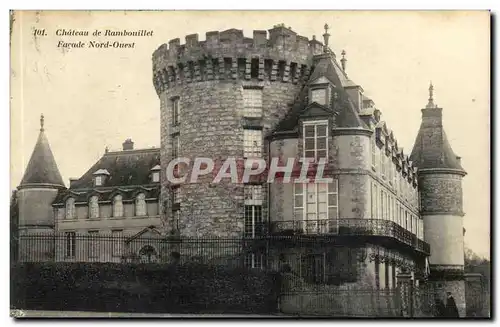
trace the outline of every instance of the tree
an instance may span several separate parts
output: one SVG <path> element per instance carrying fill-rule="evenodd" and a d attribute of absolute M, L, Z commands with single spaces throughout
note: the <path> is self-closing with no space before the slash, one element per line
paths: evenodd
<path fill-rule="evenodd" d="M 15 262 L 17 261 L 19 241 L 18 236 L 19 238 L 19 232 L 18 228 L 19 224 L 19 207 L 17 195 L 17 191 L 15 189 L 12 193 L 10 203 L 10 246 L 11 252 L 10 254 L 11 262 Z"/>

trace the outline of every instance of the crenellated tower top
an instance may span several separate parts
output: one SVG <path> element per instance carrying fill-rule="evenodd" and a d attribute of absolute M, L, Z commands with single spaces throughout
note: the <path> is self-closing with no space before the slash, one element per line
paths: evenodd
<path fill-rule="evenodd" d="M 204 41 L 199 40 L 198 34 L 192 34 L 185 36 L 185 42 L 182 46 L 179 38 L 173 39 L 157 48 L 153 55 L 153 65 L 154 83 L 158 94 L 165 89 L 180 84 L 198 82 L 209 80 L 255 79 L 297 83 L 304 80 L 308 75 L 313 56 L 322 54 L 325 50 L 325 46 L 314 38 L 310 40 L 306 37 L 299 35 L 290 28 L 283 24 L 279 24 L 268 30 L 253 30 L 253 38 L 245 37 L 242 30 L 232 29 L 220 32 L 216 31 L 207 32 Z"/>
<path fill-rule="evenodd" d="M 291 60 L 306 60 L 313 55 L 323 53 L 323 44 L 315 39 L 310 40 L 306 37 L 298 35 L 297 33 L 281 24 L 282 25 L 276 25 L 271 29 L 267 30 L 253 30 L 253 38 L 244 37 L 243 30 L 231 29 L 222 32 L 216 31 L 206 32 L 205 41 L 199 41 L 199 34 L 192 34 L 185 36 L 185 44 L 181 44 L 180 39 L 176 38 L 171 40 L 166 44 L 161 45 L 153 54 L 153 62 L 157 68 L 174 63 L 198 60 L 208 56 L 216 58 L 221 57 L 229 57 L 233 56 L 242 57 L 266 57 L 280 59 L 287 57 Z"/>

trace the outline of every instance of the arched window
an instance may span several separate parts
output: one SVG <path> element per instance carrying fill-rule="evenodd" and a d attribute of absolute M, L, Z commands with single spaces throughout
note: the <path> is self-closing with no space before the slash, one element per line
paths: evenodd
<path fill-rule="evenodd" d="M 139 256 L 142 263 L 152 263 L 157 262 L 158 258 L 158 256 L 156 250 L 151 246 L 149 245 L 145 245 L 139 252 Z"/>
<path fill-rule="evenodd" d="M 98 197 L 96 196 L 92 196 L 89 201 L 89 218 L 98 218 L 99 216 L 99 210 Z"/>
<path fill-rule="evenodd" d="M 146 214 L 146 208 L 145 197 L 144 193 L 139 193 L 136 198 L 135 202 L 136 216 L 145 216 Z"/>
<path fill-rule="evenodd" d="M 121 195 L 117 195 L 114 197 L 113 208 L 113 216 L 116 217 L 122 217 L 123 215 L 123 206 L 122 197 Z"/>
<path fill-rule="evenodd" d="M 75 202 L 74 198 L 68 198 L 66 202 L 66 219 L 74 219 L 75 217 Z"/>

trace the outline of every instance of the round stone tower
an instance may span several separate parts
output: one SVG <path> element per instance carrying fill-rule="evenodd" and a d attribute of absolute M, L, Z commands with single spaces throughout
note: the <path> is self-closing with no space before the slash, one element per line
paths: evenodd
<path fill-rule="evenodd" d="M 462 188 L 462 178 L 467 174 L 461 165 L 460 157 L 454 153 L 447 139 L 442 122 L 442 109 L 435 105 L 433 99 L 433 87 L 431 83 L 429 90 L 430 94 L 429 102 L 422 112 L 422 120 L 419 132 L 410 158 L 418 168 L 421 203 L 421 212 L 424 222 L 424 239 L 431 245 L 431 254 L 429 258 L 430 272 L 430 280 L 435 282 L 435 286 L 439 293 L 451 292 L 454 297 L 461 315 L 465 315 L 464 264 L 464 246 Z"/>
<path fill-rule="evenodd" d="M 64 189 L 65 187 L 52 152 L 44 130 L 44 118 L 42 114 L 40 121 L 41 127 L 37 142 L 35 146 L 29 162 L 17 192 L 19 211 L 18 227 L 20 236 L 27 234 L 37 234 L 50 232 L 54 232 L 54 213 L 52 204 L 60 189 Z M 41 239 L 36 242 L 23 242 L 22 237 L 19 246 L 19 257 L 21 261 L 28 261 L 32 258 L 38 261 L 45 259 L 50 259 L 54 246 L 52 241 Z"/>
<path fill-rule="evenodd" d="M 166 179 L 166 167 L 174 157 L 190 158 L 192 166 L 195 157 L 205 157 L 216 161 L 216 166 L 229 157 L 240 159 L 247 157 L 249 148 L 258 157 L 266 159 L 268 151 L 263 140 L 266 135 L 285 115 L 308 77 L 313 55 L 322 53 L 323 45 L 314 39 L 310 41 L 283 26 L 276 26 L 268 31 L 253 31 L 253 38 L 244 38 L 242 30 L 231 29 L 223 32 L 206 32 L 206 41 L 199 41 L 197 34 L 185 36 L 186 43 L 182 46 L 179 39 L 174 39 L 159 47 L 153 54 L 153 82 L 160 100 L 161 120 L 162 211 L 170 229 L 178 229 L 183 236 L 219 236 L 234 237 L 241 236 L 243 231 L 244 185 L 223 181 L 218 184 L 211 183 L 214 174 L 199 177 L 196 183 L 189 183 L 189 175 L 187 181 L 176 186 Z M 244 136 L 247 132 L 252 138 L 250 143 L 244 144 Z M 266 217 L 267 207 L 264 199 L 262 216 Z"/>

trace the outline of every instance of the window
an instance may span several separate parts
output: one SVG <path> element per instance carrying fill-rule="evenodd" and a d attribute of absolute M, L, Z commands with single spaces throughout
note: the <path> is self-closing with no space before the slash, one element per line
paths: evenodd
<path fill-rule="evenodd" d="M 308 282 L 317 284 L 325 282 L 325 255 L 321 253 L 313 254 L 303 255 L 301 258 L 301 273 L 304 280 Z"/>
<path fill-rule="evenodd" d="M 378 291 L 380 288 L 380 263 L 377 257 L 375 260 L 375 286 Z"/>
<path fill-rule="evenodd" d="M 304 204 L 303 206 L 304 200 L 304 191 L 303 193 L 304 184 L 294 184 L 294 220 L 296 221 L 303 220 L 304 214 Z"/>
<path fill-rule="evenodd" d="M 176 125 L 180 124 L 180 117 L 179 112 L 180 114 L 179 98 L 176 98 L 171 100 L 172 116 L 172 125 Z"/>
<path fill-rule="evenodd" d="M 174 159 L 178 158 L 180 150 L 180 145 L 179 134 L 176 134 L 172 136 L 172 158 Z"/>
<path fill-rule="evenodd" d="M 419 231 L 419 238 L 423 240 L 424 238 L 424 229 L 423 220 L 419 218 L 418 221 L 419 225 L 418 223 Z"/>
<path fill-rule="evenodd" d="M 121 195 L 117 195 L 114 197 L 113 206 L 113 217 L 123 217 L 123 206 L 122 197 Z"/>
<path fill-rule="evenodd" d="M 89 202 L 89 218 L 98 218 L 99 216 L 99 210 L 98 197 L 96 196 L 91 196 Z"/>
<path fill-rule="evenodd" d="M 244 194 L 245 203 L 244 214 L 245 227 L 244 228 L 244 236 L 253 238 L 254 237 L 262 235 L 262 228 L 263 224 L 262 213 L 262 204 L 263 200 L 262 191 L 262 185 L 245 185 Z"/>
<path fill-rule="evenodd" d="M 172 203 L 175 204 L 179 204 L 180 202 L 180 189 L 179 187 L 176 187 L 172 188 Z"/>
<path fill-rule="evenodd" d="M 173 219 L 174 219 L 173 223 L 173 227 L 177 230 L 179 229 L 180 215 L 180 209 L 175 209 L 173 212 Z"/>
<path fill-rule="evenodd" d="M 304 128 L 304 157 L 309 158 L 313 158 L 317 160 L 321 158 L 326 158 L 328 154 L 328 124 L 325 120 L 324 122 L 310 122 L 304 123 L 303 130 Z"/>
<path fill-rule="evenodd" d="M 389 289 L 388 288 L 390 287 L 389 282 L 389 272 L 390 266 L 388 262 L 386 260 L 385 265 L 385 271 L 384 275 L 385 279 L 385 288 Z"/>
<path fill-rule="evenodd" d="M 245 185 L 244 192 L 244 194 L 245 204 L 252 205 L 262 205 L 263 198 L 262 191 L 262 185 Z"/>
<path fill-rule="evenodd" d="M 377 150 L 376 140 L 375 137 L 372 137 L 371 148 L 371 153 L 372 167 L 375 171 L 378 169 Z"/>
<path fill-rule="evenodd" d="M 244 114 L 244 117 L 262 117 L 262 89 L 243 89 Z"/>
<path fill-rule="evenodd" d="M 315 89 L 311 90 L 311 103 L 314 102 L 315 102 L 321 105 L 327 105 L 327 89 L 325 88 L 321 88 L 319 89 Z"/>
<path fill-rule="evenodd" d="M 88 257 L 91 258 L 97 258 L 99 253 L 99 240 L 98 236 L 99 232 L 97 231 L 88 231 Z"/>
<path fill-rule="evenodd" d="M 262 130 L 258 130 L 244 129 L 244 158 L 250 158 L 254 157 L 257 158 L 261 157 L 262 151 Z"/>
<path fill-rule="evenodd" d="M 306 233 L 336 233 L 338 230 L 337 220 L 339 215 L 338 200 L 338 180 L 333 180 L 332 183 L 318 183 L 294 184 L 294 212 L 297 220 L 304 220 L 303 226 Z"/>
<path fill-rule="evenodd" d="M 75 219 L 75 202 L 74 198 L 68 198 L 66 202 L 66 219 Z"/>
<path fill-rule="evenodd" d="M 393 210 L 392 217 L 393 215 L 392 220 L 395 222 L 397 222 L 397 214 L 396 203 L 396 199 L 393 195 L 392 200 L 392 212 Z"/>
<path fill-rule="evenodd" d="M 392 161 L 390 156 L 389 156 L 386 161 L 387 163 L 387 168 L 388 180 L 392 185 L 393 181 L 393 166 Z"/>
<path fill-rule="evenodd" d="M 390 221 L 393 221 L 393 199 L 391 195 L 389 193 L 388 197 L 389 213 L 389 217 L 388 217 Z"/>
<path fill-rule="evenodd" d="M 383 179 L 387 178 L 386 177 L 386 166 L 387 168 L 386 160 L 386 156 L 383 149 L 382 149 L 380 153 L 380 158 L 381 158 L 380 162 L 381 168 L 381 174 Z"/>
<path fill-rule="evenodd" d="M 378 204 L 378 186 L 374 183 L 372 183 L 372 218 L 377 218 L 379 217 L 378 210 L 379 205 Z"/>
<path fill-rule="evenodd" d="M 413 232 L 416 236 L 418 233 L 418 217 L 415 215 L 413 215 Z"/>
<path fill-rule="evenodd" d="M 122 245 L 124 240 L 123 237 L 123 230 L 112 230 L 112 256 L 114 257 L 118 257 L 122 255 L 122 251 L 123 247 Z"/>
<path fill-rule="evenodd" d="M 76 247 L 76 233 L 74 232 L 66 232 L 65 235 L 65 256 L 70 258 L 74 258 L 75 257 Z"/>
<path fill-rule="evenodd" d="M 139 256 L 142 264 L 143 263 L 153 263 L 158 262 L 158 256 L 157 252 L 155 248 L 149 245 L 145 245 L 139 252 Z"/>
<path fill-rule="evenodd" d="M 390 193 L 388 193 L 388 218 L 391 222 L 393 219 L 393 210 L 392 201 L 392 197 Z"/>
<path fill-rule="evenodd" d="M 381 190 L 380 195 L 380 210 L 379 219 L 385 219 L 384 215 L 385 213 L 385 203 L 384 198 L 385 194 L 384 191 Z"/>
<path fill-rule="evenodd" d="M 160 180 L 160 172 L 156 171 L 157 172 L 153 172 L 152 175 L 152 182 L 154 183 L 158 183 Z"/>
<path fill-rule="evenodd" d="M 410 230 L 411 228 L 411 223 L 408 211 L 405 210 L 405 228 L 406 230 Z"/>
<path fill-rule="evenodd" d="M 397 189 L 398 177 L 398 173 L 396 169 L 396 167 L 394 163 L 391 163 L 392 170 L 393 182 L 393 186 L 395 190 Z"/>
<path fill-rule="evenodd" d="M 136 216 L 145 216 L 146 214 L 146 209 L 145 194 L 143 193 L 139 193 L 136 197 L 135 202 Z"/>
<path fill-rule="evenodd" d="M 93 178 L 94 186 L 103 186 L 105 183 L 106 176 L 109 176 L 109 172 L 105 169 L 98 169 L 97 171 L 93 173 Z M 128 140 L 126 141 L 130 141 L 130 142 L 132 141 Z"/>
<path fill-rule="evenodd" d="M 253 238 L 258 236 L 262 236 L 262 206 L 258 205 L 245 205 L 245 225 L 244 236 L 247 238 Z"/>
<path fill-rule="evenodd" d="M 253 268 L 262 269 L 264 265 L 264 256 L 263 254 L 255 253 L 248 253 L 245 257 L 245 266 L 249 268 Z"/>
<path fill-rule="evenodd" d="M 396 267 L 393 263 L 391 266 L 392 272 L 392 288 L 396 288 L 397 284 L 396 286 Z"/>

